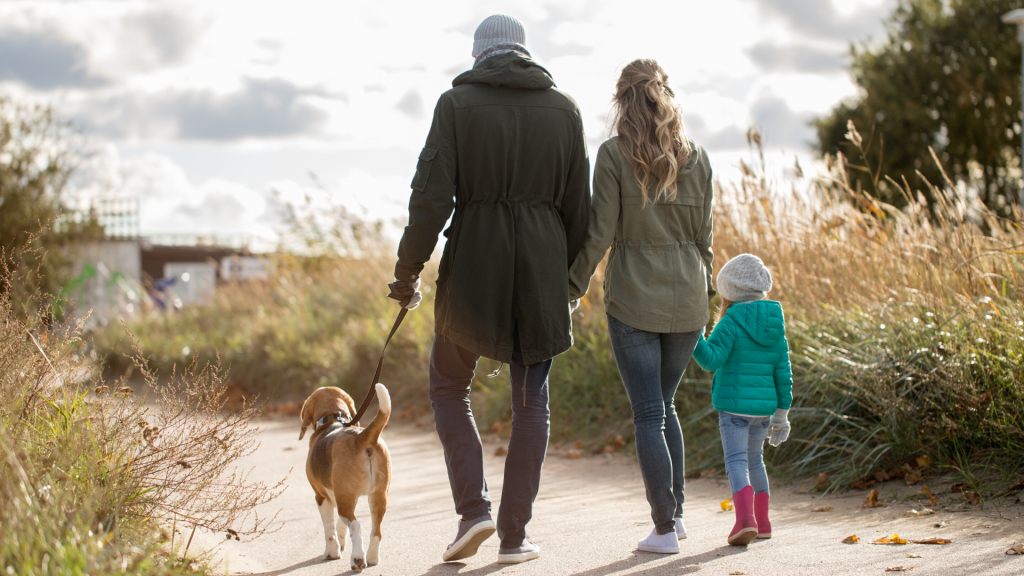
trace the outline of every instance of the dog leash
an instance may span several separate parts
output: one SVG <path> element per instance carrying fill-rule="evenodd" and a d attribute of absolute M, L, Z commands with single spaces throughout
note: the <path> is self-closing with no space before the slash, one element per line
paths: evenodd
<path fill-rule="evenodd" d="M 384 363 L 386 350 L 388 346 L 407 314 L 408 310 L 402 307 L 394 323 L 385 343 L 378 362 L 375 374 L 367 394 L 357 412 L 349 421 L 341 423 L 346 427 L 356 426 L 360 420 L 364 415 L 370 404 L 376 396 L 376 383 L 378 383 L 381 375 Z"/>

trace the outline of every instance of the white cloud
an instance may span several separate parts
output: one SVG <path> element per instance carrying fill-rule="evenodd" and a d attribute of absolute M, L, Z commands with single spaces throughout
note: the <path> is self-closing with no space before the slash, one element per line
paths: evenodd
<path fill-rule="evenodd" d="M 561 88 L 578 100 L 592 144 L 607 136 L 605 116 L 620 68 L 636 57 L 654 57 L 666 68 L 688 119 L 689 134 L 707 144 L 712 158 L 735 159 L 745 151 L 744 131 L 771 104 L 794 122 L 822 113 L 857 90 L 844 70 L 793 53 L 808 45 L 826 55 L 839 53 L 887 14 L 893 0 L 721 0 L 706 2 L 567 0 L 465 0 L 356 2 L 215 0 L 7 0 L 0 4 L 0 41 L 4 30 L 50 30 L 66 49 L 57 55 L 72 63 L 59 94 L 47 87 L 60 79 L 11 80 L 10 75 L 26 74 L 24 65 L 0 80 L 0 89 L 34 95 L 86 115 L 88 125 L 112 127 L 104 134 L 123 152 L 148 148 L 159 153 L 118 160 L 117 176 L 124 182 L 105 186 L 139 194 L 145 206 L 144 229 L 207 231 L 221 229 L 271 235 L 277 213 L 268 186 L 299 195 L 314 188 L 300 182 L 309 169 L 323 174 L 330 201 L 386 218 L 403 217 L 417 153 L 426 136 L 437 97 L 451 86 L 452 77 L 469 65 L 473 30 L 481 19 L 495 12 L 513 13 L 527 25 L 527 43 Z M 773 147 L 772 134 L 782 135 L 790 148 L 807 134 L 807 126 L 773 126 L 766 145 Z M 809 15 L 827 15 L 823 35 Z M 722 175 L 737 162 L 723 160 Z"/>

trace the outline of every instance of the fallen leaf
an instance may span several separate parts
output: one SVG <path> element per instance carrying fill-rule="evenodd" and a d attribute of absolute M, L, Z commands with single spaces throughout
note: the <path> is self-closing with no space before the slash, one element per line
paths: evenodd
<path fill-rule="evenodd" d="M 832 507 L 829 505 L 825 505 L 812 509 L 812 512 L 826 512 L 832 510 Z"/>
<path fill-rule="evenodd" d="M 932 494 L 930 489 L 928 485 L 927 484 L 922 487 L 922 489 L 916 495 L 927 496 Z"/>
<path fill-rule="evenodd" d="M 861 490 L 870 489 L 874 487 L 876 482 L 873 480 L 859 480 L 850 484 L 850 488 L 855 489 Z"/>
<path fill-rule="evenodd" d="M 505 447 L 499 447 L 494 451 L 494 456 L 502 456 L 506 455 L 508 451 Z"/>
<path fill-rule="evenodd" d="M 613 444 L 616 449 L 618 449 L 622 448 L 626 446 L 626 443 L 621 435 L 617 435 L 619 436 L 616 436 Z"/>
<path fill-rule="evenodd" d="M 954 493 L 958 492 L 962 492 L 962 491 L 969 486 L 963 482 L 957 482 L 950 486 L 949 491 Z"/>
<path fill-rule="evenodd" d="M 883 470 L 879 470 L 872 474 L 873 478 L 878 482 L 884 482 L 889 480 L 890 478 L 889 474 Z"/>
<path fill-rule="evenodd" d="M 963 494 L 972 505 L 976 505 L 980 504 L 980 497 L 978 492 L 968 490 L 964 490 Z"/>
<path fill-rule="evenodd" d="M 871 544 L 888 545 L 902 545 L 907 544 L 907 540 L 901 538 L 899 534 L 892 534 L 891 536 L 879 538 Z"/>
<path fill-rule="evenodd" d="M 1024 555 L 1024 543 L 1019 543 L 1015 541 L 1010 548 L 1005 551 L 1005 554 L 1010 555 Z"/>
<path fill-rule="evenodd" d="M 845 544 L 854 544 L 859 543 L 860 539 L 857 535 L 852 535 L 842 540 L 841 542 Z"/>
<path fill-rule="evenodd" d="M 934 524 L 934 527 L 937 528 L 943 528 L 947 526 L 947 525 L 946 521 L 941 521 L 938 523 Z"/>
<path fill-rule="evenodd" d="M 919 514 L 921 516 L 932 515 L 937 513 L 935 511 L 931 509 L 926 508 L 922 510 L 921 510 Z"/>
<path fill-rule="evenodd" d="M 717 471 L 717 469 L 712 467 L 701 471 L 698 476 L 701 478 L 708 476 L 714 475 Z"/>
<path fill-rule="evenodd" d="M 828 475 L 824 473 L 819 473 L 815 487 L 816 490 L 823 491 L 831 485 L 831 481 L 828 479 Z"/>
<path fill-rule="evenodd" d="M 919 540 L 911 540 L 911 542 L 918 544 L 930 544 L 941 545 L 950 544 L 954 541 L 946 538 L 937 537 L 933 537 Z"/>
<path fill-rule="evenodd" d="M 909 567 L 897 566 L 895 567 L 886 567 L 884 571 L 891 572 L 904 572 L 909 571 L 914 569 L 914 566 Z"/>
<path fill-rule="evenodd" d="M 916 559 L 922 558 L 922 556 L 917 554 L 911 554 L 909 553 L 905 555 L 907 558 L 911 558 Z"/>
<path fill-rule="evenodd" d="M 574 444 L 574 448 L 576 448 L 578 449 L 583 447 L 583 441 L 576 441 Z"/>
<path fill-rule="evenodd" d="M 885 504 L 878 502 L 879 492 L 878 490 L 872 490 L 866 498 L 862 504 L 862 508 L 868 508 L 883 507 Z"/>
<path fill-rule="evenodd" d="M 723 511 L 729 511 L 734 509 L 734 507 L 732 503 L 732 499 L 730 498 L 731 499 L 727 499 L 720 502 L 720 505 Z"/>
<path fill-rule="evenodd" d="M 923 468 L 927 468 L 931 463 L 931 458 L 926 455 L 915 458 L 918 467 Z"/>
<path fill-rule="evenodd" d="M 574 448 L 567 451 L 567 458 L 570 459 L 578 459 L 582 457 L 582 455 L 580 451 Z"/>
<path fill-rule="evenodd" d="M 496 422 L 492 425 L 491 430 L 491 432 L 495 434 L 499 434 L 501 432 L 502 426 L 500 422 Z"/>
<path fill-rule="evenodd" d="M 904 469 L 894 468 L 888 472 L 890 479 L 899 479 L 904 477 L 905 473 Z M 910 468 L 906 464 L 905 467 Z"/>
<path fill-rule="evenodd" d="M 910 486 L 920 483 L 923 479 L 923 472 L 919 469 L 913 469 L 906 474 L 904 479 L 906 484 Z"/>
<path fill-rule="evenodd" d="M 938 503 L 938 501 L 937 497 L 931 494 L 928 495 L 929 501 L 929 505 L 935 506 Z"/>
<path fill-rule="evenodd" d="M 910 509 L 912 510 L 906 511 L 903 514 L 904 517 L 916 517 L 920 516 L 920 512 L 914 509 Z"/>
<path fill-rule="evenodd" d="M 615 451 L 615 447 L 612 445 L 607 445 L 603 448 L 603 452 L 607 454 L 611 454 Z"/>

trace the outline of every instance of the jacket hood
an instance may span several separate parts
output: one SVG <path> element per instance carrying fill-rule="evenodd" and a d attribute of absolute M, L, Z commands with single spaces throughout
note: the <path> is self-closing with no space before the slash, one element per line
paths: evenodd
<path fill-rule="evenodd" d="M 691 140 L 689 140 L 692 152 L 689 157 L 686 165 L 679 168 L 679 174 L 682 175 L 693 171 L 700 163 L 703 153 L 703 149 Z"/>
<path fill-rule="evenodd" d="M 734 303 L 727 311 L 727 315 L 732 317 L 735 321 L 754 341 L 763 346 L 769 347 L 775 345 L 785 337 L 785 329 L 783 309 L 779 301 L 759 300 L 758 301 L 740 302 Z"/>
<path fill-rule="evenodd" d="M 553 88 L 555 84 L 550 73 L 532 59 L 516 52 L 490 57 L 479 67 L 465 72 L 456 77 L 452 82 L 453 88 L 466 84 L 485 84 L 496 87 L 543 90 Z"/>

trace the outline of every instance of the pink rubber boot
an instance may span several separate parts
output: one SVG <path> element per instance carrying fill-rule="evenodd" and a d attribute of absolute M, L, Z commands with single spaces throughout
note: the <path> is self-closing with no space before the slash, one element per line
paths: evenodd
<path fill-rule="evenodd" d="M 757 522 L 754 515 L 754 497 L 753 488 L 749 485 L 733 495 L 733 502 L 736 515 L 736 522 L 728 538 L 729 545 L 746 546 L 758 536 Z"/>
<path fill-rule="evenodd" d="M 769 493 L 765 492 L 761 492 L 754 495 L 754 514 L 758 528 L 756 537 L 759 539 L 768 539 L 772 537 L 772 532 L 768 514 L 769 508 Z"/>

